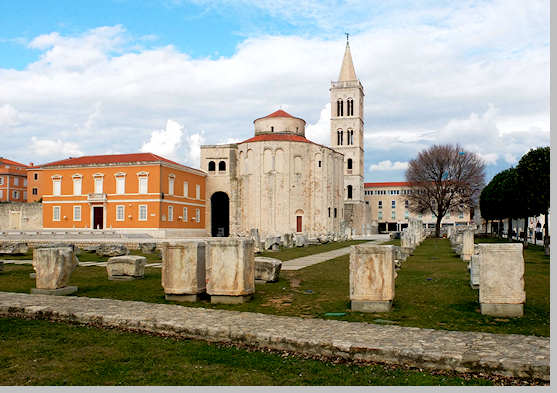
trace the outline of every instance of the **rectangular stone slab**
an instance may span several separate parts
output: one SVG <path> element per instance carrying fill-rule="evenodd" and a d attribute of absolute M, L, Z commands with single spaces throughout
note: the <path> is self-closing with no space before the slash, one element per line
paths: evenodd
<path fill-rule="evenodd" d="M 522 244 L 516 243 L 511 244 L 479 244 L 478 247 L 480 259 L 480 279 L 479 300 L 481 304 L 523 304 L 525 300 L 524 281 L 524 261 L 522 251 Z"/>
<path fill-rule="evenodd" d="M 206 286 L 206 243 L 202 241 L 187 241 L 183 242 L 166 242 L 161 245 L 162 263 L 161 281 L 165 294 L 170 295 L 184 295 L 189 294 L 193 295 L 205 292 Z"/>
<path fill-rule="evenodd" d="M 207 241 L 206 274 L 207 283 L 206 288 L 208 294 L 213 295 L 240 296 L 253 294 L 255 291 L 255 269 L 253 241 L 245 239 L 221 239 Z"/>
<path fill-rule="evenodd" d="M 395 289 L 394 246 L 390 245 L 385 246 L 369 245 L 356 245 L 351 247 L 350 260 L 350 301 L 355 302 L 389 302 L 394 299 Z"/>
<path fill-rule="evenodd" d="M 52 290 L 65 287 L 68 283 L 72 272 L 78 265 L 78 261 L 75 255 L 72 247 L 52 247 L 48 248 L 35 248 L 33 252 L 33 266 L 36 273 L 36 288 Z"/>
<path fill-rule="evenodd" d="M 126 255 L 124 256 L 120 256 L 112 257 L 108 259 L 106 267 L 109 278 L 113 277 L 117 278 L 121 276 L 138 277 L 143 277 L 146 262 L 146 258 L 142 256 L 132 255 Z"/>

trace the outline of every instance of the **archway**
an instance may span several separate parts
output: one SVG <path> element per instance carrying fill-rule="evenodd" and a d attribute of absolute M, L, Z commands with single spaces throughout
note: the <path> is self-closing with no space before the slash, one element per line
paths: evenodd
<path fill-rule="evenodd" d="M 229 237 L 229 198 L 227 194 L 223 192 L 215 192 L 211 197 L 211 232 L 213 237 Z"/>

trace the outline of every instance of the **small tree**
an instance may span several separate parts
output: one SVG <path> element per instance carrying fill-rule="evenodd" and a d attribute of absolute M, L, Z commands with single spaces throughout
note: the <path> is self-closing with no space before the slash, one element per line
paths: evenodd
<path fill-rule="evenodd" d="M 414 212 L 423 214 L 429 211 L 436 216 L 436 236 L 439 237 L 442 218 L 450 211 L 474 207 L 477 203 L 480 192 L 484 184 L 484 172 L 485 164 L 476 154 L 464 151 L 460 145 L 435 145 L 417 154 L 419 155 L 414 159 L 410 160 L 406 175 L 406 179 L 410 186 L 412 191 L 408 197 L 410 204 L 409 208 Z"/>
<path fill-rule="evenodd" d="M 546 146 L 531 150 L 522 157 L 518 163 L 517 170 L 520 187 L 524 192 L 530 214 L 534 215 L 545 214 L 545 223 L 544 240 L 545 254 L 549 255 L 548 215 L 550 200 L 550 147 Z"/>

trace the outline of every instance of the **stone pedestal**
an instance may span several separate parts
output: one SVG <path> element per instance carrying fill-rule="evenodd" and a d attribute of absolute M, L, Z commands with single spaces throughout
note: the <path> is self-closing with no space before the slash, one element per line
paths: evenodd
<path fill-rule="evenodd" d="M 146 262 L 146 258 L 142 256 L 130 255 L 112 257 L 108 259 L 106 268 L 109 280 L 129 280 L 140 279 L 144 277 L 144 271 Z"/>
<path fill-rule="evenodd" d="M 162 244 L 162 263 L 161 282 L 164 289 L 166 299 L 175 301 L 194 302 L 199 300 L 200 294 L 204 293 L 206 288 L 206 243 L 202 241 L 190 241 L 188 242 L 166 242 Z"/>
<path fill-rule="evenodd" d="M 260 257 L 255 257 L 255 280 L 265 282 L 274 282 L 278 281 L 281 269 L 282 263 L 280 260 L 274 258 Z"/>
<path fill-rule="evenodd" d="M 386 312 L 391 310 L 392 303 L 395 293 L 395 276 L 394 255 L 394 246 L 357 245 L 351 247 L 350 260 L 350 293 L 351 307 L 353 311 L 370 312 Z"/>
<path fill-rule="evenodd" d="M 471 288 L 476 289 L 478 289 L 480 284 L 480 256 L 476 254 L 471 256 L 470 267 L 470 284 Z"/>
<path fill-rule="evenodd" d="M 253 241 L 245 239 L 221 239 L 207 241 L 206 272 L 206 289 L 211 298 L 211 303 L 236 303 L 243 302 L 249 299 L 255 291 L 255 271 L 254 250 Z"/>
<path fill-rule="evenodd" d="M 467 230 L 463 233 L 462 238 L 462 247 L 461 256 L 462 260 L 466 261 L 470 261 L 472 256 L 474 252 L 474 232 L 471 230 Z"/>
<path fill-rule="evenodd" d="M 36 275 L 36 288 L 31 288 L 31 293 L 37 293 L 53 295 L 65 295 L 77 291 L 77 287 L 67 287 L 71 274 L 78 264 L 78 260 L 75 256 L 74 251 L 72 247 L 52 247 L 48 248 L 35 248 L 33 254 L 33 265 Z"/>
<path fill-rule="evenodd" d="M 519 317 L 523 315 L 523 303 L 525 302 L 524 279 L 524 261 L 522 251 L 522 244 L 515 243 L 513 244 L 478 244 L 480 263 L 480 279 L 479 298 L 482 314 L 497 316 Z"/>

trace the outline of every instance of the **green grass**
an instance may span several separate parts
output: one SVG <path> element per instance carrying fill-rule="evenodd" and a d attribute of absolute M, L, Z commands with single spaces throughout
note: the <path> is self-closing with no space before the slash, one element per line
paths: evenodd
<path fill-rule="evenodd" d="M 260 256 L 275 258 L 284 261 L 315 254 L 322 253 L 358 244 L 369 242 L 369 240 L 349 240 L 351 241 L 332 242 L 324 244 L 314 245 L 309 245 L 305 247 L 284 248 L 282 246 L 279 251 L 266 251 L 257 255 Z"/>
<path fill-rule="evenodd" d="M 282 271 L 278 283 L 256 284 L 256 292 L 252 301 L 241 305 L 213 305 L 205 301 L 194 303 L 186 306 L 213 308 L 315 318 L 326 318 L 375 323 L 390 323 L 398 325 L 426 328 L 549 336 L 549 257 L 544 256 L 542 248 L 531 247 L 525 250 L 525 283 L 526 295 L 525 314 L 523 318 L 498 318 L 481 315 L 479 311 L 478 291 L 470 288 L 467 264 L 459 259 L 451 250 L 449 241 L 445 239 L 427 239 L 404 264 L 398 275 L 393 310 L 389 313 L 366 314 L 350 311 L 349 290 L 349 259 L 348 255 L 295 271 Z M 133 281 L 108 281 L 105 267 L 79 267 L 73 272 L 70 283 L 79 287 L 78 296 L 82 296 L 143 301 L 157 303 L 173 303 L 165 301 L 161 281 L 161 270 L 156 268 L 145 268 L 145 279 Z M 28 275 L 33 269 L 29 265 L 5 265 L 4 272 L 0 274 L 0 290 L 28 293 L 35 283 Z M 345 317 L 325 317 L 327 312 L 345 312 Z"/>
<path fill-rule="evenodd" d="M 271 353 L 250 352 L 232 347 L 226 347 L 189 340 L 181 340 L 37 320 L 24 320 L 0 318 L 0 340 L 2 344 L 2 366 L 0 370 L 0 385 L 333 385 L 492 385 L 490 380 L 449 375 L 434 375 L 430 373 L 378 365 L 361 366 L 345 364 L 336 364 Z"/>

